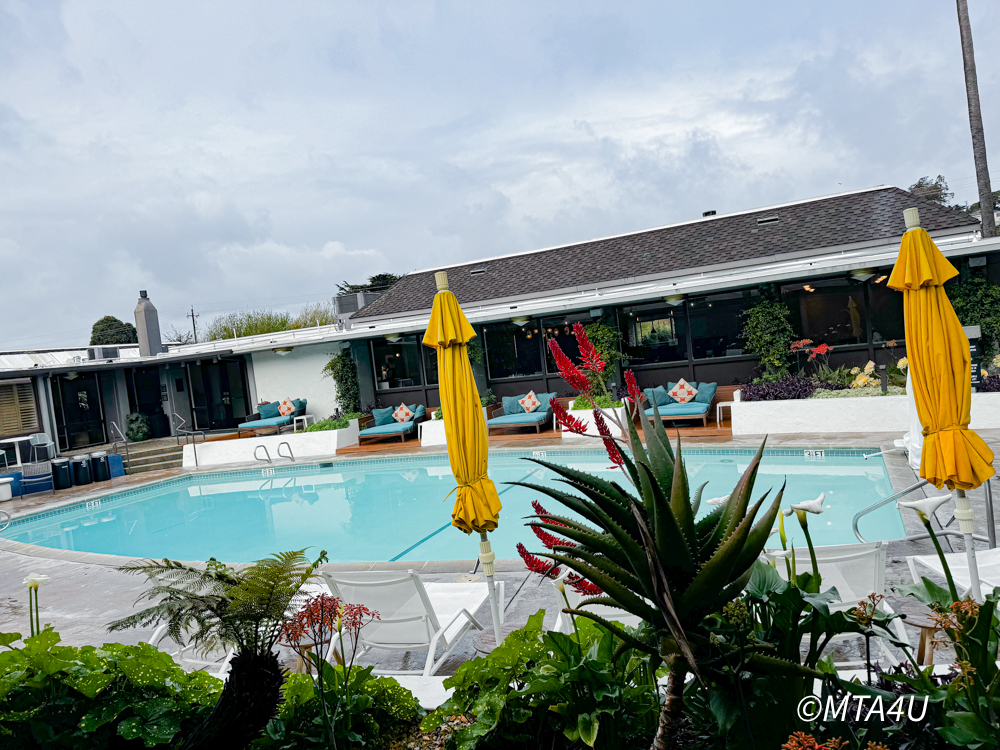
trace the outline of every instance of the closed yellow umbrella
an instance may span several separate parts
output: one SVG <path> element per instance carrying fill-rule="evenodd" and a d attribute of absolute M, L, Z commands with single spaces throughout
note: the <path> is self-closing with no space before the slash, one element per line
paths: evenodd
<path fill-rule="evenodd" d="M 978 434 L 968 428 L 971 417 L 971 362 L 969 342 L 942 285 L 959 273 L 936 246 L 926 231 L 920 228 L 917 208 L 904 211 L 907 228 L 888 285 L 903 292 L 907 357 L 914 400 L 924 435 L 920 476 L 937 487 L 946 486 L 955 493 L 956 513 L 970 558 L 970 571 L 975 593 L 978 599 L 978 582 L 972 545 L 973 515 L 964 491 L 977 487 L 994 475 L 993 452 Z"/>
<path fill-rule="evenodd" d="M 476 334 L 460 307 L 455 295 L 448 289 L 447 272 L 439 272 L 435 274 L 438 290 L 434 299 L 432 313 L 423 341 L 424 345 L 437 349 L 438 357 L 439 391 L 450 463 L 457 485 L 457 497 L 452 513 L 452 525 L 469 534 L 477 531 L 480 535 L 480 558 L 487 578 L 497 644 L 501 642 L 499 609 L 493 580 L 495 556 L 491 549 L 487 532 L 497 529 L 501 504 L 495 485 L 487 475 L 489 442 L 486 423 L 467 352 L 467 344 Z"/>

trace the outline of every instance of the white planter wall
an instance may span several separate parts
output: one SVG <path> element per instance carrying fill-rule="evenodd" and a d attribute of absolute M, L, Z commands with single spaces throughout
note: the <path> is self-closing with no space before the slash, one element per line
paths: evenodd
<path fill-rule="evenodd" d="M 813 399 L 756 402 L 736 401 L 732 406 L 733 435 L 787 434 L 792 433 L 882 432 L 906 432 L 909 428 L 908 398 L 904 396 Z M 1000 427 L 1000 393 L 972 393 L 970 428 L 983 429 Z"/>
<path fill-rule="evenodd" d="M 569 410 L 569 414 L 579 419 L 587 425 L 586 435 L 599 435 L 592 410 Z M 607 424 L 613 435 L 619 432 L 614 416 L 616 411 L 621 422 L 625 425 L 625 406 L 614 409 L 602 409 Z M 562 434 L 562 440 L 581 441 L 594 444 L 594 448 L 599 448 L 602 444 L 589 437 L 575 434 L 564 429 L 557 423 L 558 428 Z"/>
<path fill-rule="evenodd" d="M 197 443 L 197 459 L 199 467 L 228 464 L 255 462 L 254 453 L 257 446 L 264 445 L 274 463 L 289 463 L 285 457 L 278 458 L 278 446 L 284 442 L 288 443 L 297 462 L 306 459 L 333 456 L 339 449 L 358 444 L 358 420 L 351 420 L 349 427 L 339 430 L 293 433 Z M 195 468 L 195 448 L 191 443 L 183 448 L 183 467 Z"/>
<path fill-rule="evenodd" d="M 257 399 L 265 401 L 279 401 L 284 398 L 299 399 L 304 398 L 308 400 L 307 413 L 315 415 L 318 422 L 336 412 L 336 387 L 332 378 L 323 378 L 322 369 L 339 350 L 337 343 L 303 346 L 295 346 L 290 353 L 280 356 L 270 351 L 252 353 L 252 365 Z M 252 404 L 253 410 L 256 411 L 256 404 Z"/>
<path fill-rule="evenodd" d="M 444 420 L 430 420 L 417 425 L 420 432 L 422 447 L 430 446 L 443 445 L 447 444 L 446 438 L 445 425 Z"/>

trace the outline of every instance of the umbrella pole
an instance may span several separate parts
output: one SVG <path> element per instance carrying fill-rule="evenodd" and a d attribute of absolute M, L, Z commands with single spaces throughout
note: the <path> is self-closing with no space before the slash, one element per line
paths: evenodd
<path fill-rule="evenodd" d="M 495 555 L 492 551 L 487 532 L 483 531 L 481 535 L 479 559 L 483 566 L 487 579 L 491 611 L 496 645 L 499 646 L 502 642 L 500 611 L 494 581 L 494 565 Z"/>
<path fill-rule="evenodd" d="M 959 523 L 959 528 L 964 538 L 971 585 L 971 594 L 977 602 L 982 601 L 982 597 L 976 556 L 974 547 L 973 536 L 974 527 L 973 522 L 973 512 L 964 490 L 954 490 L 955 506 L 955 516 Z"/>

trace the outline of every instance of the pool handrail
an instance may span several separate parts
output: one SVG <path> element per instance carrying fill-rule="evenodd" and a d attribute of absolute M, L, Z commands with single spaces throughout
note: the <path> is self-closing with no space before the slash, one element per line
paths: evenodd
<path fill-rule="evenodd" d="M 928 484 L 927 479 L 921 479 L 919 482 L 884 499 L 870 506 L 861 510 L 855 514 L 852 520 L 852 528 L 855 535 L 860 542 L 867 543 L 867 540 L 863 538 L 859 531 L 859 522 L 862 517 L 890 503 L 895 501 Z"/>
<path fill-rule="evenodd" d="M 266 445 L 260 444 L 255 447 L 254 452 L 254 460 L 267 461 L 268 463 L 272 463 L 272 460 L 267 449 Z M 260 458 L 257 454 L 260 449 L 263 449 L 265 453 L 265 458 Z"/>
<path fill-rule="evenodd" d="M 286 440 L 278 444 L 277 451 L 277 456 L 287 458 L 294 463 L 295 459 L 290 445 Z M 288 449 L 288 455 L 286 456 L 280 453 L 282 445 Z"/>
<path fill-rule="evenodd" d="M 120 455 L 120 452 L 118 448 L 119 444 L 124 445 L 125 451 L 125 458 L 124 463 L 127 467 L 130 463 L 130 458 L 127 438 L 125 436 L 116 422 L 112 420 L 110 423 L 112 427 L 112 436 L 116 432 L 118 433 L 118 437 L 116 437 L 112 445 L 112 450 Z"/>

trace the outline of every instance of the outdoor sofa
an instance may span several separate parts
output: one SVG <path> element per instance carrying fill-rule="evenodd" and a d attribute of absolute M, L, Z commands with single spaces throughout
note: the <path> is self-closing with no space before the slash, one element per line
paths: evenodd
<path fill-rule="evenodd" d="M 550 401 L 556 398 L 556 392 L 535 394 L 540 404 L 534 412 L 526 412 L 519 402 L 528 395 L 506 396 L 502 397 L 502 403 L 487 407 L 487 425 L 489 434 L 527 427 L 534 427 L 539 434 L 543 426 L 551 422 L 554 428 L 554 417 Z"/>
<path fill-rule="evenodd" d="M 672 382 L 666 387 L 660 386 L 643 390 L 648 408 L 644 412 L 647 417 L 653 417 L 653 404 L 655 403 L 660 417 L 663 421 L 686 420 L 703 420 L 703 426 L 707 426 L 709 416 L 713 415 L 712 408 L 715 402 L 717 391 L 717 383 L 711 382 L 689 382 L 698 392 L 694 399 L 686 403 L 679 403 L 669 395 L 669 391 L 677 384 Z"/>
<path fill-rule="evenodd" d="M 399 407 L 387 407 L 383 409 L 373 409 L 371 414 L 359 419 L 359 443 L 373 442 L 399 436 L 404 443 L 408 436 L 416 435 L 416 425 L 427 419 L 426 406 L 413 404 L 407 406 L 414 415 L 412 419 L 404 422 L 397 422 L 393 416 L 393 412 Z"/>
<path fill-rule="evenodd" d="M 258 412 L 248 416 L 245 422 L 238 425 L 238 430 L 252 430 L 256 431 L 267 428 L 274 428 L 277 433 L 281 433 L 281 428 L 286 425 L 291 425 L 296 417 L 305 415 L 307 406 L 307 399 L 293 399 L 292 402 L 296 410 L 287 415 L 283 416 L 279 413 L 280 401 L 258 404 Z"/>

